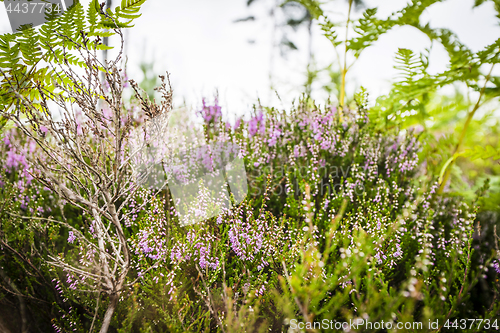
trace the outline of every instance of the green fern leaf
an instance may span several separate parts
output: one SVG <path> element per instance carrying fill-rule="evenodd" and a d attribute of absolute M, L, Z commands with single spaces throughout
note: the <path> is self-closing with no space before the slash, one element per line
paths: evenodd
<path fill-rule="evenodd" d="M 459 154 L 459 156 L 468 157 L 472 160 L 481 159 L 488 159 L 492 158 L 494 160 L 499 160 L 500 158 L 500 150 L 497 151 L 495 148 L 489 145 L 484 148 L 481 146 L 477 145 L 472 149 L 468 149 L 463 152 Z"/>
<path fill-rule="evenodd" d="M 18 65 L 20 58 L 20 44 L 15 40 L 16 36 L 12 34 L 7 34 L 3 35 L 0 35 L 0 68 L 14 68 Z"/>
<path fill-rule="evenodd" d="M 111 20 L 105 20 L 101 23 L 104 25 L 111 28 L 115 27 L 124 28 L 130 27 L 134 26 L 130 24 L 133 20 L 138 18 L 142 15 L 139 12 L 141 7 L 146 0 L 122 0 L 121 5 L 115 8 L 114 16 L 112 12 L 109 13 L 115 18 L 114 22 Z"/>
<path fill-rule="evenodd" d="M 60 16 L 47 17 L 47 21 L 38 29 L 29 28 L 15 34 L 6 34 L 0 35 L 0 79 L 0 108 L 5 111 L 17 109 L 23 111 L 15 91 L 35 104 L 39 96 L 37 84 L 42 84 L 44 91 L 53 92 L 57 84 L 71 87 L 72 81 L 62 72 L 55 69 L 57 64 L 68 64 L 74 66 L 86 67 L 86 64 L 78 53 L 73 51 L 84 41 L 86 46 L 90 49 L 102 50 L 112 48 L 97 42 L 103 38 L 113 36 L 115 32 L 106 28 L 130 27 L 133 20 L 140 17 L 139 9 L 146 0 L 123 0 L 120 5 L 115 11 L 109 10 L 109 15 L 115 20 L 107 20 L 101 12 L 100 3 L 96 0 L 92 0 L 86 12 L 78 0 Z M 39 65 L 42 61 L 50 65 L 43 67 Z M 0 119 L 0 125 L 4 123 L 5 119 Z M 91 37 L 97 37 L 93 41 Z"/>
<path fill-rule="evenodd" d="M 23 37 L 19 38 L 20 42 L 20 49 L 23 56 L 23 60 L 26 65 L 30 66 L 34 66 L 41 59 L 42 55 L 42 51 L 39 45 L 39 35 L 35 33 L 34 28 L 31 29 L 26 29 L 22 31 L 22 36 Z"/>
<path fill-rule="evenodd" d="M 92 0 L 90 4 L 89 3 L 89 8 L 87 14 L 87 18 L 89 25 L 90 32 L 91 36 L 94 33 L 95 29 L 98 25 L 99 15 L 100 8 L 99 3 L 97 0 Z"/>
<path fill-rule="evenodd" d="M 495 42 L 489 45 L 482 51 L 478 52 L 478 56 L 481 63 L 488 63 L 492 64 L 496 63 L 500 63 L 500 38 L 498 38 Z"/>
<path fill-rule="evenodd" d="M 320 6 L 320 2 L 316 0 L 299 0 L 301 1 L 296 1 L 303 5 L 314 19 L 318 19 L 323 16 L 324 16 L 324 13 Z"/>
<path fill-rule="evenodd" d="M 366 48 L 372 45 L 380 36 L 388 31 L 395 25 L 395 21 L 389 20 L 384 21 L 376 18 L 377 8 L 369 8 L 363 13 L 363 17 L 355 24 L 354 29 L 357 35 L 355 38 L 350 39 L 347 43 L 348 49 L 354 51 L 355 56 L 359 57 L 360 53 Z"/>

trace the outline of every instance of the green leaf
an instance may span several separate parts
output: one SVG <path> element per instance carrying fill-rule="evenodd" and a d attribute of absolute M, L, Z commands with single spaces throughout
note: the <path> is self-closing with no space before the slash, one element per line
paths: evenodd
<path fill-rule="evenodd" d="M 470 157 L 471 160 L 482 159 L 488 159 L 492 158 L 494 160 L 499 160 L 500 158 L 500 150 L 497 151 L 493 146 L 487 145 L 486 148 L 478 145 L 472 149 L 468 149 L 458 155 L 460 155 L 466 157 Z"/>
<path fill-rule="evenodd" d="M 142 15 L 139 12 L 142 5 L 147 0 L 122 0 L 121 6 L 116 7 L 115 12 L 115 17 L 117 20 L 117 25 L 124 27 L 131 27 L 130 23 L 135 19 L 139 18 Z M 122 19 L 129 20 L 126 22 L 122 22 L 118 19 Z M 112 24 L 114 22 L 109 22 Z"/>
<path fill-rule="evenodd" d="M 357 36 L 347 41 L 348 49 L 354 51 L 356 59 L 364 49 L 372 45 L 380 36 L 388 31 L 395 25 L 395 21 L 389 20 L 381 20 L 376 17 L 377 8 L 369 8 L 363 13 L 363 17 L 354 25 L 354 30 Z"/>
<path fill-rule="evenodd" d="M 316 0 L 301 0 L 297 2 L 303 5 L 309 12 L 313 19 L 318 19 L 323 16 L 324 16 L 324 13 L 320 6 L 320 2 Z"/>
<path fill-rule="evenodd" d="M 101 11 L 98 0 L 92 0 L 86 12 L 78 0 L 62 15 L 50 19 L 38 29 L 28 28 L 18 33 L 0 35 L 0 86 L 0 108 L 6 111 L 16 108 L 23 109 L 14 91 L 36 104 L 39 94 L 36 84 L 40 83 L 46 91 L 53 92 L 56 84 L 65 85 L 71 85 L 71 82 L 63 72 L 56 70 L 58 64 L 68 64 L 74 66 L 85 67 L 86 63 L 78 52 L 70 52 L 81 46 L 83 42 L 91 50 L 102 50 L 112 48 L 102 44 L 100 40 L 113 35 L 115 31 L 109 31 L 105 28 L 130 27 L 132 21 L 140 16 L 139 11 L 145 0 L 123 0 L 115 12 L 109 11 L 110 16 L 116 20 L 116 26 L 111 20 L 107 20 Z"/>
<path fill-rule="evenodd" d="M 473 160 L 479 159 L 483 159 L 483 160 L 492 158 L 494 160 L 500 160 L 500 149 L 498 150 L 488 144 L 485 149 L 481 146 L 477 145 L 472 149 L 467 149 L 460 153 L 456 153 L 446 161 L 442 168 L 440 172 L 439 179 L 439 183 L 441 184 L 443 180 L 444 175 L 446 171 L 455 160 L 459 157 L 467 157 Z"/>
<path fill-rule="evenodd" d="M 495 42 L 489 45 L 483 50 L 479 52 L 478 53 L 479 61 L 482 63 L 488 63 L 492 64 L 500 62 L 500 38 L 498 38 Z"/>

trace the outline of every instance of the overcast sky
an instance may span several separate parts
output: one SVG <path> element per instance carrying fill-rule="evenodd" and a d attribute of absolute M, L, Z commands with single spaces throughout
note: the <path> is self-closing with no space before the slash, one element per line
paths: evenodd
<path fill-rule="evenodd" d="M 243 114 L 260 98 L 264 105 L 281 105 L 274 94 L 269 93 L 269 71 L 271 53 L 273 22 L 267 14 L 275 0 L 259 0 L 249 9 L 244 0 L 148 0 L 142 8 L 142 16 L 127 33 L 128 74 L 139 81 L 142 77 L 138 64 L 142 61 L 154 62 L 155 71 L 159 74 L 168 70 L 171 74 L 177 102 L 185 101 L 189 105 L 198 107 L 202 97 L 212 98 L 217 90 L 222 103 L 230 113 Z M 412 27 L 394 28 L 363 53 L 348 75 L 347 82 L 350 91 L 363 84 L 373 98 L 388 91 L 390 84 L 396 73 L 394 69 L 394 55 L 399 47 L 421 51 L 431 46 L 429 39 Z M 423 15 L 424 22 L 429 21 L 432 27 L 449 28 L 457 34 L 462 42 L 476 52 L 500 37 L 500 29 L 493 6 L 490 2 L 472 10 L 474 0 L 449 0 L 432 6 Z M 307 61 L 307 32 L 303 29 L 289 36 L 299 47 L 299 51 L 291 52 L 286 59 L 280 57 L 279 52 L 275 52 L 273 71 L 275 87 L 285 106 L 299 96 L 304 81 Z M 332 45 L 322 36 L 319 27 L 313 26 L 313 46 L 316 62 L 320 68 L 337 61 Z M 365 0 L 367 7 L 378 7 L 380 17 L 384 17 L 391 13 L 404 7 L 406 0 Z M 434 43 L 431 54 L 431 71 L 436 72 L 443 70 L 448 60 L 446 53 L 440 45 Z M 346 0 L 334 0 L 326 7 L 334 18 L 341 20 L 347 13 Z M 0 32 L 8 32 L 9 26 L 5 8 L 0 6 Z M 252 22 L 234 23 L 235 19 L 255 15 L 258 19 Z M 327 96 L 317 88 L 312 96 L 322 100 Z M 85 5 L 90 1 L 81 1 Z M 354 14 L 359 16 L 362 10 Z"/>

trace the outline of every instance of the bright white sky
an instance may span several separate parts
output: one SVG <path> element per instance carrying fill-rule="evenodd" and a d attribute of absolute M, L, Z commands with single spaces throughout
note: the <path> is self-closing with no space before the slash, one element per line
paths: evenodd
<path fill-rule="evenodd" d="M 127 31 L 128 76 L 139 81 L 143 78 L 138 66 L 141 61 L 154 62 L 154 69 L 159 74 L 168 70 L 171 76 L 178 105 L 184 101 L 190 106 L 199 107 L 202 96 L 211 99 L 218 90 L 223 106 L 233 114 L 244 114 L 260 98 L 264 105 L 283 106 L 269 90 L 269 72 L 271 53 L 273 22 L 267 15 L 275 0 L 259 0 L 249 9 L 244 0 L 147 0 L 142 10 L 142 17 L 137 20 L 134 28 Z M 429 39 L 412 27 L 397 28 L 385 35 L 363 54 L 347 76 L 348 92 L 361 85 L 368 89 L 372 99 L 388 91 L 390 83 L 396 72 L 393 68 L 395 53 L 399 47 L 422 51 L 431 45 Z M 449 28 L 457 34 L 462 42 L 476 52 L 500 37 L 500 28 L 491 1 L 473 10 L 473 0 L 448 0 L 431 6 L 424 14 L 423 19 L 435 27 Z M 289 36 L 299 46 L 299 50 L 289 54 L 288 59 L 282 59 L 277 51 L 274 62 L 275 86 L 285 106 L 294 98 L 299 97 L 304 80 L 307 60 L 307 34 L 305 28 Z M 332 47 L 322 35 L 319 28 L 314 25 L 313 48 L 318 67 L 322 67 L 337 61 Z M 364 0 L 368 7 L 379 7 L 379 16 L 384 17 L 392 12 L 403 8 L 407 0 Z M 445 68 L 448 58 L 441 45 L 434 44 L 431 54 L 431 71 L 439 72 Z M 332 0 L 328 8 L 334 18 L 345 18 L 347 11 L 346 0 Z M 0 32 L 7 32 L 9 28 L 5 7 L 0 6 Z M 236 19 L 246 17 L 252 14 L 259 19 L 253 22 L 233 23 Z M 313 92 L 313 97 L 324 100 L 327 96 L 318 89 Z M 247 40 L 256 40 L 252 45 Z M 83 0 L 84 6 L 90 1 Z M 354 13 L 359 16 L 361 11 Z"/>

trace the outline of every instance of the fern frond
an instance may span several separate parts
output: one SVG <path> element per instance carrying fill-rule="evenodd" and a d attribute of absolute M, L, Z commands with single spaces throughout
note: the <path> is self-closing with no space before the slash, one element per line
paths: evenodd
<path fill-rule="evenodd" d="M 20 45 L 16 40 L 16 36 L 12 34 L 5 34 L 0 36 L 0 68 L 14 68 L 18 65 L 20 58 Z"/>
<path fill-rule="evenodd" d="M 487 159 L 500 160 L 500 150 L 497 151 L 493 146 L 487 145 L 486 148 L 478 145 L 472 149 L 468 149 L 458 155 L 465 157 L 469 157 L 471 160 L 482 159 Z"/>
<path fill-rule="evenodd" d="M 82 39 L 83 39 L 81 34 L 78 32 L 85 32 L 87 27 L 86 24 L 85 16 L 85 12 L 82 5 L 78 2 L 76 2 L 68 11 L 72 13 L 72 15 L 74 18 L 76 37 L 76 41 L 80 43 L 81 43 Z"/>
<path fill-rule="evenodd" d="M 440 185 L 443 181 L 446 171 L 453 162 L 459 157 L 468 157 L 472 160 L 481 159 L 485 160 L 487 159 L 500 160 L 500 150 L 496 150 L 493 146 L 487 145 L 485 149 L 481 146 L 476 145 L 473 149 L 467 149 L 460 153 L 456 153 L 446 161 L 441 170 L 439 180 Z"/>
<path fill-rule="evenodd" d="M 420 22 L 420 17 L 424 11 L 430 6 L 436 3 L 444 1 L 442 0 L 412 0 L 405 8 L 398 12 L 393 15 L 398 25 L 405 25 L 418 26 Z"/>
<path fill-rule="evenodd" d="M 76 41 L 79 37 L 79 32 L 76 28 L 75 19 L 71 11 L 66 11 L 59 17 L 57 21 L 59 34 L 70 38 L 60 38 L 59 41 L 64 48 L 71 50 L 76 48 L 74 44 L 71 40 Z"/>
<path fill-rule="evenodd" d="M 116 15 L 121 18 L 124 18 L 132 20 L 137 18 L 141 16 L 139 12 L 141 5 L 146 1 L 144 0 L 122 0 L 121 6 L 118 6 L 115 11 Z"/>
<path fill-rule="evenodd" d="M 478 51 L 478 56 L 481 63 L 489 63 L 491 64 L 500 62 L 500 38 L 498 38 L 495 42 L 489 45 L 483 50 L 479 52 Z"/>
<path fill-rule="evenodd" d="M 381 20 L 376 17 L 377 8 L 369 8 L 363 13 L 363 17 L 354 25 L 354 30 L 357 35 L 356 37 L 351 39 L 347 42 L 348 48 L 354 52 L 356 59 L 362 51 L 373 44 L 380 36 L 388 31 L 395 25 L 395 21 L 389 20 Z"/>
<path fill-rule="evenodd" d="M 41 63 L 57 64 L 67 64 L 83 67 L 87 65 L 76 52 L 70 53 L 85 39 L 87 48 L 101 50 L 111 48 L 99 43 L 99 39 L 112 36 L 115 32 L 109 31 L 105 27 L 130 27 L 133 20 L 140 16 L 139 12 L 141 5 L 147 0 L 124 0 L 114 13 L 110 9 L 109 14 L 114 18 L 118 25 L 110 25 L 102 14 L 98 0 L 92 0 L 87 10 L 86 12 L 78 0 L 61 15 L 50 14 L 46 17 L 47 21 L 38 29 L 27 29 L 15 34 L 6 34 L 0 35 L 0 68 L 3 74 L 0 75 L 0 109 L 5 111 L 17 109 L 23 111 L 14 90 L 35 104 L 39 96 L 37 84 L 41 84 L 46 91 L 55 91 L 55 85 L 68 85 L 72 83 L 62 72 L 58 72 L 51 66 L 40 66 Z M 6 121 L 0 118 L 0 127 Z M 88 37 L 98 37 L 94 40 L 88 39 Z"/>
<path fill-rule="evenodd" d="M 427 112 L 425 105 L 429 99 L 429 95 L 437 88 L 437 82 L 435 78 L 427 73 L 428 60 L 426 55 L 422 54 L 418 55 L 408 49 L 399 49 L 395 57 L 396 64 L 395 68 L 399 70 L 398 81 L 393 84 L 393 88 L 388 96 L 377 99 L 377 103 L 370 113 L 372 119 L 379 117 L 385 118 L 391 115 L 391 120 L 403 120 L 406 122 L 416 116 L 420 120 L 426 116 Z"/>
<path fill-rule="evenodd" d="M 131 25 L 132 21 L 140 17 L 139 10 L 146 0 L 122 0 L 121 5 L 116 7 L 114 13 L 110 10 L 108 11 L 109 15 L 115 20 L 105 19 L 100 23 L 104 26 L 110 28 L 129 28 L 134 26 Z"/>
<path fill-rule="evenodd" d="M 425 75 L 425 65 L 422 60 L 422 58 L 415 54 L 412 50 L 401 48 L 397 52 L 395 57 L 396 65 L 394 68 L 400 71 L 400 76 L 403 79 L 397 84 L 408 86 L 412 85 L 416 80 Z"/>
<path fill-rule="evenodd" d="M 324 22 L 320 23 L 320 26 L 323 32 L 323 35 L 335 46 L 339 45 L 343 42 L 337 40 L 338 36 L 338 35 L 334 29 L 338 26 L 337 25 L 333 23 L 333 22 L 326 18 L 324 18 Z"/>
<path fill-rule="evenodd" d="M 30 66 L 34 66 L 39 60 L 42 56 L 42 50 L 39 44 L 39 35 L 35 33 L 34 29 L 32 28 L 30 29 L 26 29 L 22 31 L 22 36 L 23 37 L 19 38 L 20 44 L 20 49 L 23 56 L 23 60 L 26 65 Z"/>
<path fill-rule="evenodd" d="M 87 13 L 87 19 L 89 26 L 89 36 L 94 36 L 96 28 L 98 27 L 99 15 L 100 8 L 99 3 L 97 0 L 92 0 L 90 4 L 89 5 Z"/>
<path fill-rule="evenodd" d="M 320 2 L 316 0 L 299 0 L 297 2 L 303 5 L 314 19 L 318 19 L 323 16 L 324 16 L 324 13 L 320 6 Z"/>

